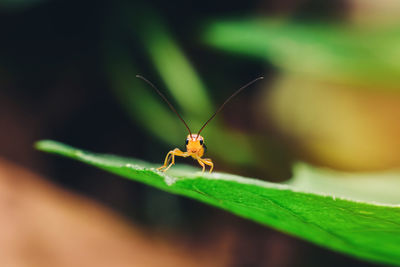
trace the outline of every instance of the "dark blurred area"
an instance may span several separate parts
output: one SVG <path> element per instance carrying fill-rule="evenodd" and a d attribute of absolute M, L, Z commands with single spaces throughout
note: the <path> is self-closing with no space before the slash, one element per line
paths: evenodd
<path fill-rule="evenodd" d="M 173 102 L 191 127 L 198 128 L 226 98 L 241 86 L 257 76 L 265 75 L 265 81 L 248 89 L 231 102 L 203 134 L 208 142 L 209 155 L 216 163 L 216 170 L 274 181 L 285 181 L 291 177 L 291 164 L 299 159 L 323 166 L 353 171 L 389 169 L 400 166 L 398 134 L 400 118 L 398 87 L 388 91 L 371 89 L 359 84 L 329 79 L 321 75 L 311 82 L 308 76 L 287 74 L 273 60 L 218 50 L 202 38 L 210 22 L 233 18 L 277 17 L 293 23 L 309 21 L 382 27 L 396 22 L 398 5 L 387 0 L 377 7 L 361 1 L 204 1 L 197 3 L 186 1 L 33 1 L 0 1 L 0 156 L 1 228 L 4 233 L 19 233 L 0 240 L 6 254 L 0 257 L 0 266 L 204 266 L 374 266 L 368 263 L 335 253 L 200 203 L 169 194 L 129 181 L 72 161 L 44 154 L 33 149 L 34 142 L 43 139 L 53 139 L 88 150 L 137 158 L 160 164 L 169 150 L 183 145 L 186 134 L 184 127 L 158 96 L 134 76 L 141 74 L 153 81 Z M 331 110 L 337 117 L 307 108 L 314 103 L 322 110 L 327 108 L 326 101 L 335 107 Z M 181 99 L 179 95 L 192 90 L 196 97 Z M 371 119 L 357 128 L 354 122 L 366 117 Z M 327 91 L 311 91 L 317 84 L 327 87 Z M 322 114 L 319 118 L 306 122 L 296 117 L 314 118 L 314 114 Z M 329 153 L 323 149 L 328 142 L 332 147 Z M 383 133 L 371 134 L 375 128 L 381 129 Z M 193 164 L 191 160 L 179 159 L 182 163 Z M 344 118 L 349 124 L 337 123 Z M 367 132 L 361 139 L 358 132 Z M 26 221 L 36 222 L 31 227 Z"/>

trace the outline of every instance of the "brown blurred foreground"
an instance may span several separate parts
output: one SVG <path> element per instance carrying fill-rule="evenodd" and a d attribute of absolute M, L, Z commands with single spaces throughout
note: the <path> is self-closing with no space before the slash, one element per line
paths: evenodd
<path fill-rule="evenodd" d="M 156 236 L 129 224 L 116 214 L 86 198 L 62 190 L 53 185 L 36 175 L 0 158 L 0 266 L 20 267 L 31 266 L 86 266 L 224 266 L 228 266 L 229 244 L 229 236 L 222 234 L 206 247 L 200 246 L 189 246 L 187 241 L 160 235 Z"/>

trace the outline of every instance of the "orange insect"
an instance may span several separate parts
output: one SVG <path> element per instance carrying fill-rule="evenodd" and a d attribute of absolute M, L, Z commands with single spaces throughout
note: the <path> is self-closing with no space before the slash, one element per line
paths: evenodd
<path fill-rule="evenodd" d="M 205 127 L 223 108 L 230 100 L 244 89 L 259 80 L 263 79 L 263 77 L 259 77 L 248 83 L 240 88 L 225 101 L 218 109 L 205 123 L 200 129 L 197 134 L 192 134 L 187 124 L 167 99 L 155 86 L 155 85 L 141 75 L 136 75 L 136 77 L 142 79 L 147 83 L 162 97 L 172 110 L 179 118 L 183 123 L 187 129 L 189 133 L 187 137 L 185 142 L 186 148 L 186 152 L 179 150 L 181 149 L 176 148 L 173 150 L 169 151 L 165 158 L 164 164 L 157 169 L 165 172 L 173 165 L 175 164 L 175 156 L 186 157 L 190 156 L 197 161 L 202 167 L 202 172 L 206 171 L 205 170 L 205 165 L 210 166 L 210 174 L 215 166 L 210 158 L 202 158 L 205 152 L 206 147 L 204 142 L 204 138 L 200 134 Z"/>

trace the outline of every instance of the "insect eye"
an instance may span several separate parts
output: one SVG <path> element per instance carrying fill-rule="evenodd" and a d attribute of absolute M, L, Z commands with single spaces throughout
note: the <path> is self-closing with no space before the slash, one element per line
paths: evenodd
<path fill-rule="evenodd" d="M 189 141 L 189 139 L 186 139 L 185 144 L 186 145 L 188 145 Z"/>
<path fill-rule="evenodd" d="M 203 140 L 200 140 L 200 145 L 203 145 Z"/>

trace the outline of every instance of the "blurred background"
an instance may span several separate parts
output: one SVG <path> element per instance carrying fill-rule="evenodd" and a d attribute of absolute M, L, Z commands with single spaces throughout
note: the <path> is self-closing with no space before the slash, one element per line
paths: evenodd
<path fill-rule="evenodd" d="M 193 133 L 197 131 L 223 101 L 242 85 L 259 76 L 265 76 L 264 80 L 247 89 L 235 98 L 202 133 L 208 148 L 208 156 L 214 160 L 216 171 L 228 172 L 275 182 L 286 181 L 292 176 L 292 164 L 298 161 L 348 172 L 382 172 L 400 167 L 400 2 L 393 0 L 363 0 L 319 1 L 315 0 L 205 1 L 194 3 L 187 1 L 96 1 L 0 0 L 1 41 L 0 46 L 0 266 L 339 266 L 375 266 L 319 247 L 197 202 L 172 195 L 115 176 L 75 162 L 35 151 L 32 144 L 39 139 L 52 139 L 95 152 L 111 153 L 161 164 L 167 152 L 176 147 L 183 148 L 187 130 L 159 96 L 144 82 L 135 78 L 136 73 L 145 76 L 163 91 L 188 123 Z M 177 162 L 196 165 L 191 160 L 179 158 Z"/>

